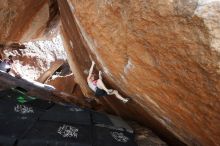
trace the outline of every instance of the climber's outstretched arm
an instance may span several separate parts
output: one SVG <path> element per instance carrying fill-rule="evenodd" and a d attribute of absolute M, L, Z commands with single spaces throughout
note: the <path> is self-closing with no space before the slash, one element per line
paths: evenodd
<path fill-rule="evenodd" d="M 89 71 L 89 76 L 88 74 L 87 80 L 89 80 L 90 79 L 94 68 L 95 63 L 96 62 L 92 61 L 92 64 Z"/>

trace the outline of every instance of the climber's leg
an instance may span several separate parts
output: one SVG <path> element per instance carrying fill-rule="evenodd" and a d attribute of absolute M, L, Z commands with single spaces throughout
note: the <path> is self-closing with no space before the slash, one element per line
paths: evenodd
<path fill-rule="evenodd" d="M 128 99 L 123 97 L 119 94 L 117 90 L 114 90 L 113 92 L 108 95 L 113 95 L 113 94 L 120 100 L 125 103 L 128 102 Z"/>

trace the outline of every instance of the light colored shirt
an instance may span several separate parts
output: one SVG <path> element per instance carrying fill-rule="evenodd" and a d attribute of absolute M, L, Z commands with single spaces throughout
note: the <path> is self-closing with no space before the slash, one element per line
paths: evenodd
<path fill-rule="evenodd" d="M 95 92 L 96 92 L 97 86 L 95 85 L 94 84 L 92 81 L 88 81 L 88 84 L 92 91 L 93 90 Z"/>

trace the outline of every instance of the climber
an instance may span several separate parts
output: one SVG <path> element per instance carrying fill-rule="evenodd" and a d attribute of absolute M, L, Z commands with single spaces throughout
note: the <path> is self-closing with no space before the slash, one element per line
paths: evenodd
<path fill-rule="evenodd" d="M 8 73 L 11 72 L 17 77 L 20 78 L 20 76 L 17 72 L 13 66 L 13 62 L 14 63 L 12 55 L 9 55 L 8 58 L 0 61 L 0 70 Z"/>
<path fill-rule="evenodd" d="M 101 96 L 114 95 L 123 102 L 125 103 L 129 100 L 127 98 L 123 98 L 118 92 L 117 90 L 109 89 L 105 86 L 102 80 L 102 74 L 101 76 L 102 72 L 100 70 L 99 73 L 99 77 L 97 80 L 95 73 L 94 75 L 93 70 L 95 63 L 96 62 L 92 61 L 92 64 L 89 71 L 89 76 L 88 74 L 87 80 L 88 84 L 92 91 L 94 91 L 96 96 Z"/>

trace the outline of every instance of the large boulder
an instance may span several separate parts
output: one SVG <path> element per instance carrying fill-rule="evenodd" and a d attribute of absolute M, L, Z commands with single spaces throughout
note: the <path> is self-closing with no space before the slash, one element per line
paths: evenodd
<path fill-rule="evenodd" d="M 69 62 L 77 83 L 79 84 L 84 94 L 93 97 L 86 83 L 86 77 L 93 58 L 97 65 L 97 69 L 101 69 L 104 73 L 104 80 L 110 87 L 119 90 L 124 96 L 131 97 L 130 103 L 124 105 L 114 98 L 105 98 L 106 103 L 114 112 L 123 116 L 132 118 L 149 125 L 168 139 L 172 137 L 172 134 L 186 144 L 191 145 L 218 146 L 220 139 L 219 133 L 220 81 L 220 10 L 220 2 L 216 0 L 171 0 L 167 1 L 155 0 L 91 0 L 70 0 L 66 1 L 62 0 L 58 0 L 62 23 L 62 30 Z"/>
<path fill-rule="evenodd" d="M 23 42 L 37 39 L 50 38 L 56 35 L 57 31 L 58 31 L 59 19 L 59 13 L 56 0 L 0 0 L 0 44 L 4 44 L 12 42 Z"/>

